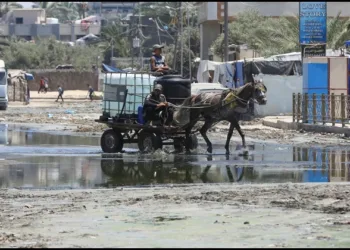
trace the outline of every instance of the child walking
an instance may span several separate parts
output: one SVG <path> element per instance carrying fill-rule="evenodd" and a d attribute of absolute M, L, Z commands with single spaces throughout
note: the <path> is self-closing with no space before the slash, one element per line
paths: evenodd
<path fill-rule="evenodd" d="M 59 84 L 58 86 L 58 96 L 56 102 L 58 102 L 59 98 L 61 98 L 62 102 L 64 102 L 63 97 L 64 90 L 63 89 Z"/>

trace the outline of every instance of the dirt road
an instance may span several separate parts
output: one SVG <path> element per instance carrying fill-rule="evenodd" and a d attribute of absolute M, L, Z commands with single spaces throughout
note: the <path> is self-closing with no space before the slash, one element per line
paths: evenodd
<path fill-rule="evenodd" d="M 349 196 L 350 184 L 282 184 L 278 185 L 203 185 L 172 187 L 131 188 L 103 190 L 38 191 L 20 190 L 0 190 L 1 227 L 0 242 L 3 247 L 171 247 L 348 247 L 350 243 L 350 200 Z"/>

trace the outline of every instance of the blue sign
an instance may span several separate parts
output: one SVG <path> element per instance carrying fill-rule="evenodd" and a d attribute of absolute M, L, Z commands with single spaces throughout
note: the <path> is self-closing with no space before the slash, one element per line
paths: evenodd
<path fill-rule="evenodd" d="M 299 21 L 300 19 L 299 28 L 299 40 L 300 44 L 325 43 L 327 42 L 327 2 L 299 2 Z"/>

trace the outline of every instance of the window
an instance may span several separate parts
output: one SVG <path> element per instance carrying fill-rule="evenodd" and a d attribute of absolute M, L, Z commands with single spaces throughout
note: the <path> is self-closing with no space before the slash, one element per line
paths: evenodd
<path fill-rule="evenodd" d="M 17 18 L 16 19 L 16 24 L 23 24 L 23 18 L 21 17 Z"/>
<path fill-rule="evenodd" d="M 0 71 L 0 85 L 5 85 L 7 83 L 7 79 L 5 78 L 6 72 L 2 71 L 1 73 Z"/>

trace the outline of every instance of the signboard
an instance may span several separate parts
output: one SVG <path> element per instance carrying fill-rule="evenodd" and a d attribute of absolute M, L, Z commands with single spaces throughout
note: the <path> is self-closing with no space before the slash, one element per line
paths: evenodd
<path fill-rule="evenodd" d="M 302 59 L 308 57 L 315 57 L 326 56 L 326 44 L 302 44 L 301 47 L 301 51 Z"/>
<path fill-rule="evenodd" d="M 299 2 L 299 40 L 300 44 L 321 43 L 327 43 L 327 2 Z"/>

